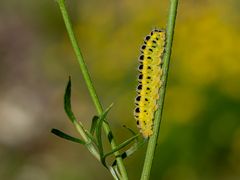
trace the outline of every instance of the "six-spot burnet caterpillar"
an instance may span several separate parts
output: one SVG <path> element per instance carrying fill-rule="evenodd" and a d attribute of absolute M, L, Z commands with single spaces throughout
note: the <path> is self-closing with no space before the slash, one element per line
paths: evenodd
<path fill-rule="evenodd" d="M 144 138 L 150 137 L 153 133 L 153 120 L 155 112 L 157 108 L 157 100 L 159 97 L 158 93 L 162 83 L 161 81 L 162 71 L 162 67 L 163 61 L 162 61 L 165 48 L 165 30 L 154 29 L 150 35 L 146 36 L 144 43 L 141 48 L 141 54 L 139 58 L 140 65 L 139 65 L 138 69 L 140 73 L 138 79 L 139 83 L 137 87 L 137 96 L 135 100 L 136 107 L 134 113 L 137 123 L 139 129 Z"/>

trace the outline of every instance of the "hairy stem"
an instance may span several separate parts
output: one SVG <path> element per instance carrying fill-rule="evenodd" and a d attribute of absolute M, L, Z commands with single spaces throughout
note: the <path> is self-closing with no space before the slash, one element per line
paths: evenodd
<path fill-rule="evenodd" d="M 99 99 L 97 95 L 91 79 L 86 65 L 79 47 L 74 33 L 73 30 L 65 4 L 65 0 L 57 0 L 57 2 L 60 8 L 65 24 L 71 43 L 75 53 L 78 61 L 86 84 L 91 97 L 98 113 L 100 116 L 103 112 L 103 109 Z M 129 179 L 128 178 L 126 170 L 119 152 L 118 151 L 114 153 L 114 154 L 116 158 L 118 167 L 120 171 L 122 177 L 121 178 L 125 180 Z M 112 149 L 115 149 L 117 146 L 114 139 L 113 140 L 113 135 L 108 124 L 107 123 L 103 123 L 103 128 L 109 140 Z"/>
<path fill-rule="evenodd" d="M 175 23 L 177 12 L 178 0 L 170 0 L 170 7 L 168 21 L 166 35 L 166 49 L 165 54 L 163 60 L 164 63 L 162 69 L 163 67 L 162 85 L 160 89 L 159 94 L 160 98 L 158 102 L 158 109 L 155 114 L 153 131 L 153 135 L 150 137 L 149 141 L 145 158 L 144 165 L 141 177 L 141 180 L 148 180 L 150 176 L 151 169 L 155 151 L 157 145 L 158 135 L 159 133 L 162 116 L 163 107 L 164 103 L 165 95 L 166 90 L 168 73 L 170 61 L 172 44 L 173 40 L 174 31 Z"/>

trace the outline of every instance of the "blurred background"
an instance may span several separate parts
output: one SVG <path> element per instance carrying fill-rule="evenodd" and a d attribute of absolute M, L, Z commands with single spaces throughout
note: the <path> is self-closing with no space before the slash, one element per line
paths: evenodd
<path fill-rule="evenodd" d="M 49 131 L 54 127 L 73 135 L 78 136 L 75 130 L 65 114 L 63 107 L 63 95 L 68 76 L 72 76 L 73 110 L 85 126 L 89 128 L 91 118 L 96 112 L 85 85 L 76 59 L 69 42 L 58 6 L 54 0 L 29 1 L 25 0 L 2 0 L 0 8 L 0 180 L 77 180 L 112 179 L 108 172 L 92 157 L 85 147 L 64 140 L 54 136 Z M 240 51 L 239 47 L 240 37 L 240 2 L 236 0 L 204 0 L 200 1 L 188 0 L 180 0 L 175 33 L 163 119 L 151 179 L 174 180 L 235 180 L 240 179 Z M 91 74 L 95 86 L 104 108 L 114 101 L 114 106 L 109 115 L 109 121 L 117 142 L 121 142 L 131 135 L 121 125 L 125 125 L 137 131 L 133 114 L 138 61 L 139 49 L 145 36 L 154 28 L 165 28 L 169 6 L 168 1 L 146 0 L 131 1 L 127 0 L 116 1 L 98 0 L 67 0 L 67 4 L 82 51 Z M 125 161 L 129 174 L 130 179 L 139 179 L 144 158 L 145 147 Z"/>

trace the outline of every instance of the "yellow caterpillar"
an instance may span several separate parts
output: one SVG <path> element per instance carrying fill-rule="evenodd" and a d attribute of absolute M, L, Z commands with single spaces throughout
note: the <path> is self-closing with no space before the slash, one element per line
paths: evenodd
<path fill-rule="evenodd" d="M 137 122 L 137 125 L 140 131 L 144 138 L 149 138 L 153 133 L 153 122 L 154 114 L 157 108 L 157 102 L 159 89 L 161 86 L 162 64 L 163 62 L 162 60 L 165 48 L 165 31 L 163 30 L 155 29 L 145 38 L 144 43 L 141 48 L 141 54 L 139 58 L 140 64 L 138 68 L 140 73 L 138 79 L 139 83 L 137 87 L 137 96 L 135 100 L 136 107 L 134 113 L 135 118 Z"/>

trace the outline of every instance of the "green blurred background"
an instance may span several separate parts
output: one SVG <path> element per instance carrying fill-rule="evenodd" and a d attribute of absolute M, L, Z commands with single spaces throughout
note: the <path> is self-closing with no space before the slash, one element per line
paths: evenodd
<path fill-rule="evenodd" d="M 50 132 L 51 127 L 55 127 L 77 136 L 76 132 L 67 118 L 63 109 L 63 95 L 68 76 L 72 74 L 73 88 L 73 108 L 78 118 L 83 122 L 86 127 L 90 127 L 90 119 L 96 112 L 89 96 L 67 36 L 60 12 L 54 0 L 31 1 L 27 0 L 3 0 L 0 4 L 0 144 L 0 180 L 80 180 L 111 179 L 109 174 L 90 154 L 84 147 L 55 137 Z M 200 1 L 188 0 L 179 0 L 179 6 L 168 85 L 163 118 L 151 179 L 174 180 L 235 180 L 240 179 L 240 51 L 239 47 L 240 37 L 240 0 L 204 0 Z M 121 126 L 126 125 L 131 128 L 137 130 L 133 116 L 134 104 L 139 48 L 143 42 L 143 38 L 155 27 L 165 27 L 167 19 L 169 1 L 145 0 L 132 1 L 126 0 L 117 1 L 77 0 L 67 0 L 68 7 L 80 45 L 99 96 L 105 108 L 114 101 L 114 106 L 109 116 L 111 126 L 118 142 L 122 141 L 131 135 Z M 145 147 L 125 161 L 131 179 L 139 179 L 143 163 Z"/>

